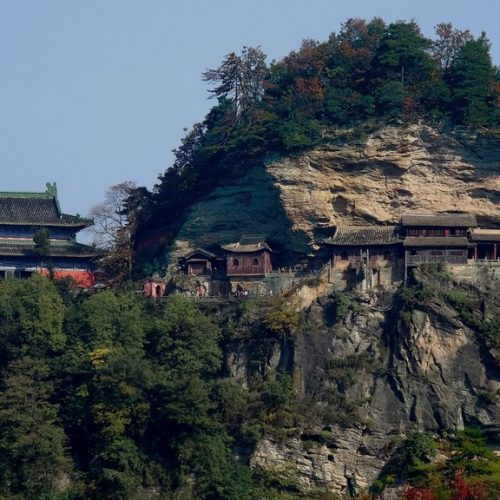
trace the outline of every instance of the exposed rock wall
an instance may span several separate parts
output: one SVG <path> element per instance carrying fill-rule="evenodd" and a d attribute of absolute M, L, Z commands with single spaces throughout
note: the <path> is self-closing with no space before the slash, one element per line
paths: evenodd
<path fill-rule="evenodd" d="M 175 262 L 178 256 L 194 247 L 238 240 L 242 233 L 261 234 L 284 245 L 286 256 L 291 262 L 297 254 L 307 255 L 315 249 L 314 240 L 318 226 L 359 223 L 393 223 L 406 211 L 436 212 L 451 211 L 467 211 L 477 214 L 481 221 L 500 227 L 500 140 L 458 129 L 448 131 L 438 130 L 422 123 L 408 126 L 387 126 L 372 133 L 362 140 L 342 139 L 340 131 L 334 136 L 326 136 L 322 146 L 295 157 L 284 158 L 261 165 L 257 164 L 245 174 L 218 187 L 204 199 L 192 206 L 186 221 L 169 250 L 170 262 Z"/>
<path fill-rule="evenodd" d="M 251 465 L 297 474 L 304 487 L 325 487 L 337 493 L 360 492 L 374 481 L 389 458 L 398 441 L 415 429 L 431 432 L 477 425 L 500 433 L 500 367 L 495 351 L 487 349 L 474 333 L 459 320 L 456 312 L 442 304 L 432 303 L 402 315 L 395 308 L 385 312 L 374 311 L 367 302 L 361 303 L 342 320 L 329 325 L 329 299 L 323 298 L 309 306 L 305 320 L 307 326 L 291 340 L 266 339 L 234 341 L 226 347 L 229 373 L 245 385 L 249 384 L 257 364 L 263 374 L 281 368 L 291 371 L 301 396 L 318 409 L 301 435 L 286 439 L 269 436 L 259 442 L 251 458 Z M 325 395 L 338 385 L 339 375 L 329 371 L 332 366 L 352 366 L 348 377 L 340 377 L 351 381 L 341 388 L 342 400 L 332 401 Z M 350 405 L 356 409 L 355 413 L 342 415 Z M 347 359 L 364 361 L 360 363 L 342 364 Z M 256 363 L 259 351 L 262 363 Z"/>

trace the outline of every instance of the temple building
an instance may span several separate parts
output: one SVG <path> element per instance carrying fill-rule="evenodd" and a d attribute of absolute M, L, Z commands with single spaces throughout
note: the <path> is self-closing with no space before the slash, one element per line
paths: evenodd
<path fill-rule="evenodd" d="M 476 228 L 471 231 L 470 238 L 473 244 L 473 258 L 481 260 L 496 260 L 500 258 L 500 229 L 482 229 Z"/>
<path fill-rule="evenodd" d="M 199 248 L 190 252 L 186 255 L 182 257 L 180 263 L 185 273 L 189 276 L 211 276 L 215 274 L 224 274 L 225 270 L 225 261 L 224 257 L 214 252 Z"/>
<path fill-rule="evenodd" d="M 325 240 L 324 244 L 332 248 L 331 258 L 332 280 L 339 288 L 346 287 L 350 288 L 355 287 L 363 289 L 369 289 L 389 286 L 403 280 L 403 267 L 401 247 L 402 240 L 398 233 L 398 228 L 394 226 L 339 226 L 333 236 Z"/>
<path fill-rule="evenodd" d="M 241 296 L 277 293 L 295 278 L 291 273 L 281 273 L 278 269 L 278 253 L 270 247 L 263 236 L 242 236 L 238 242 L 221 245 L 216 245 L 209 248 L 196 248 L 180 258 L 178 268 L 179 273 L 172 275 L 172 287 L 178 291 L 199 298 L 237 295 Z M 144 284 L 144 295 L 151 297 L 161 297 L 165 294 L 167 289 L 163 284 L 169 278 L 150 277 Z"/>
<path fill-rule="evenodd" d="M 221 246 L 225 253 L 226 269 L 226 275 L 229 277 L 239 277 L 264 276 L 273 270 L 274 250 L 272 250 L 263 238 L 258 236 L 243 236 L 237 243 Z"/>
<path fill-rule="evenodd" d="M 401 226 L 405 237 L 403 244 L 405 251 L 405 262 L 407 267 L 417 266 L 423 264 L 434 263 L 459 264 L 467 264 L 470 243 L 468 237 L 469 233 L 477 226 L 476 218 L 473 214 L 461 213 L 456 214 L 450 213 L 443 214 L 411 214 L 403 215 L 401 219 Z"/>
<path fill-rule="evenodd" d="M 331 248 L 330 282 L 338 289 L 353 288 L 364 290 L 398 285 L 408 277 L 415 268 L 423 264 L 446 264 L 463 276 L 467 274 L 473 275 L 475 271 L 470 267 L 481 263 L 496 266 L 500 256 L 500 229 L 480 229 L 475 216 L 467 213 L 443 213 L 441 214 L 403 214 L 399 224 L 395 226 L 338 226 L 333 236 L 324 240 L 323 244 Z M 468 271 L 463 269 L 469 265 Z"/>
<path fill-rule="evenodd" d="M 91 288 L 93 284 L 92 261 L 97 255 L 95 248 L 75 242 L 77 232 L 91 225 L 91 221 L 82 217 L 62 213 L 57 196 L 56 184 L 47 183 L 47 190 L 43 192 L 0 192 L 0 278 L 17 277 L 27 277 L 34 273 L 48 274 L 50 270 L 57 278 L 71 277 L 79 288 Z"/>

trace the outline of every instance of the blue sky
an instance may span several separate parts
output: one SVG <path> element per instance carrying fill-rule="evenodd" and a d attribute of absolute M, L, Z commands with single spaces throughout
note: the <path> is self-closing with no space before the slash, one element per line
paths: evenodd
<path fill-rule="evenodd" d="M 495 64 L 500 64 L 500 3 L 496 0 L 413 0 L 349 0 L 251 0 L 0 0 L 0 190 L 44 190 L 46 181 L 57 181 L 62 208 L 67 212 L 86 214 L 92 205 L 101 201 L 106 188 L 127 179 L 152 188 L 158 174 L 172 163 L 171 150 L 179 144 L 183 129 L 202 119 L 212 103 L 207 100 L 206 84 L 201 81 L 201 72 L 208 68 L 217 67 L 226 53 L 259 44 L 270 59 L 279 58 L 299 46 L 303 38 L 324 40 L 348 18 L 381 16 L 386 20 L 416 19 L 426 35 L 431 36 L 436 23 L 448 20 L 461 29 L 468 28 L 475 34 L 486 31 L 493 45 L 492 53 Z"/>

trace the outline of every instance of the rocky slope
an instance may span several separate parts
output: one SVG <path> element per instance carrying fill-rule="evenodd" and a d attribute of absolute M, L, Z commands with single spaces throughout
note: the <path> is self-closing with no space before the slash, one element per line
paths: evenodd
<path fill-rule="evenodd" d="M 352 132 L 325 133 L 324 145 L 299 156 L 270 161 L 265 165 L 256 165 L 244 175 L 232 180 L 214 190 L 209 196 L 192 206 L 185 222 L 168 252 L 171 262 L 191 248 L 202 245 L 218 244 L 238 240 L 242 233 L 261 234 L 284 245 L 286 255 L 292 262 L 296 256 L 309 254 L 317 248 L 314 241 L 321 228 L 339 224 L 395 222 L 406 211 L 436 212 L 449 211 L 467 211 L 477 214 L 482 223 L 500 227 L 500 138 L 459 129 L 441 130 L 422 123 L 406 126 L 386 126 L 370 133 L 361 139 L 352 137 Z"/>
<path fill-rule="evenodd" d="M 462 429 L 466 426 L 479 426 L 496 435 L 500 435 L 500 374 L 499 353 L 488 347 L 478 335 L 460 320 L 458 312 L 439 298 L 406 310 L 397 301 L 389 311 L 381 312 L 371 307 L 367 297 L 355 297 L 346 316 L 330 322 L 332 298 L 324 297 L 313 303 L 304 313 L 302 328 L 292 337 L 287 339 L 242 337 L 227 343 L 226 360 L 229 374 L 246 387 L 251 385 L 257 365 L 261 373 L 271 375 L 278 370 L 291 371 L 300 398 L 307 403 L 309 415 L 300 433 L 286 437 L 270 434 L 260 441 L 251 455 L 250 462 L 253 466 L 294 474 L 305 487 L 322 487 L 334 492 L 354 494 L 368 488 L 379 475 L 403 437 L 413 430 L 422 430 L 433 433 L 445 430 Z M 483 314 L 489 317 L 500 314 L 500 282 L 487 292 L 483 292 Z"/>

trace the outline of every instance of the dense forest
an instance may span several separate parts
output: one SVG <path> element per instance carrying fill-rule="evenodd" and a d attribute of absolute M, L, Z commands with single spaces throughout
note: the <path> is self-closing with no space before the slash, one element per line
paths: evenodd
<path fill-rule="evenodd" d="M 368 22 L 360 19 L 349 19 L 324 42 L 304 40 L 300 48 L 280 60 L 267 64 L 265 55 L 260 48 L 245 47 L 239 55 L 233 52 L 225 56 L 219 68 L 205 71 L 203 77 L 210 87 L 209 94 L 217 101 L 204 120 L 188 130 L 179 148 L 175 150 L 175 163 L 161 175 L 152 193 L 138 205 L 131 197 L 130 214 L 140 212 L 139 236 L 161 226 L 175 230 L 187 207 L 232 175 L 239 175 L 250 164 L 276 155 L 291 154 L 329 139 L 327 131 L 341 127 L 350 129 L 352 139 L 362 138 L 368 129 L 382 123 L 404 123 L 423 119 L 439 126 L 466 126 L 496 130 L 500 122 L 500 72 L 492 63 L 488 38 L 484 33 L 475 38 L 469 31 L 461 31 L 446 23 L 438 24 L 434 40 L 425 38 L 416 23 L 403 21 L 387 24 L 379 17 Z"/>
<path fill-rule="evenodd" d="M 293 387 L 291 372 L 282 371 L 255 376 L 250 388 L 242 388 L 224 371 L 223 344 L 238 334 L 289 336 L 311 327 L 302 317 L 277 300 L 269 308 L 250 301 L 204 310 L 185 297 L 173 296 L 161 303 L 148 300 L 127 289 L 103 291 L 94 295 L 75 295 L 64 282 L 55 282 L 45 277 L 36 276 L 27 280 L 3 280 L 0 286 L 0 497 L 9 498 L 77 499 L 162 498 L 262 499 L 335 498 L 325 491 L 302 490 L 293 475 L 248 468 L 243 457 L 265 433 L 283 439 L 322 419 L 320 407 L 328 411 L 323 418 L 348 427 L 357 424 L 356 409 L 345 405 L 339 393 L 325 406 L 300 397 Z M 405 498 L 492 498 L 500 483 L 500 462 L 488 448 L 484 436 L 476 428 L 437 437 L 419 431 L 400 441 L 389 463 L 373 486 L 373 493 L 397 481 L 410 481 Z M 356 359 L 346 364 L 337 363 L 331 367 L 340 387 L 362 367 Z M 334 315 L 340 318 L 355 304 L 338 294 L 331 303 Z M 421 289 L 405 290 L 406 307 L 425 298 Z M 452 455 L 450 463 L 430 461 L 438 452 Z M 323 432 L 322 439 L 329 440 L 328 432 Z M 241 461 L 236 460 L 236 448 Z"/>

